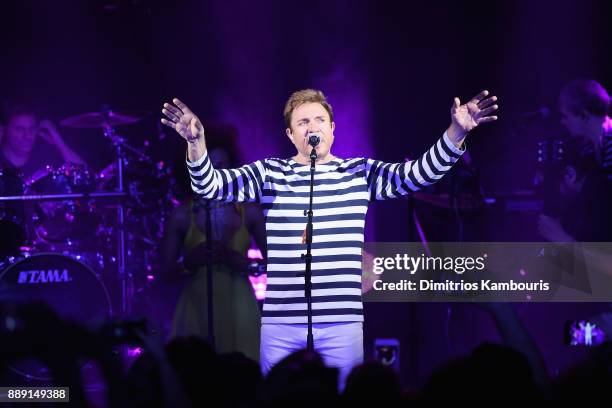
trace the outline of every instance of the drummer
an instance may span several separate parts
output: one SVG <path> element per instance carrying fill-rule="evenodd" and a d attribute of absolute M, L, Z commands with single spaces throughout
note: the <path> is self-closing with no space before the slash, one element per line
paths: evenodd
<path fill-rule="evenodd" d="M 58 166 L 64 163 L 69 163 L 81 165 L 85 164 L 82 158 L 66 144 L 55 125 L 49 120 L 40 120 L 34 110 L 26 106 L 13 104 L 6 107 L 4 114 L 4 127 L 0 145 L 0 168 L 10 168 L 18 171 L 25 180 L 29 180 L 37 170 L 44 169 L 46 165 Z M 40 139 L 54 147 L 50 149 L 43 143 L 39 143 Z"/>

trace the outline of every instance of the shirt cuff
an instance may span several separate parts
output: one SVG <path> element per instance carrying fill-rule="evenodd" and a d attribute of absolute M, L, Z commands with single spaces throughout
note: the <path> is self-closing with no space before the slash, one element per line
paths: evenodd
<path fill-rule="evenodd" d="M 191 168 L 196 168 L 201 167 L 208 157 L 207 150 L 206 150 L 200 158 L 195 161 L 190 161 L 187 152 L 186 155 L 186 162 L 188 167 Z"/>
<path fill-rule="evenodd" d="M 451 141 L 446 131 L 445 131 L 442 138 L 444 142 L 452 152 L 458 155 L 461 155 L 465 152 L 466 148 L 466 143 L 465 138 L 462 145 L 462 148 L 457 148 L 455 144 Z"/>

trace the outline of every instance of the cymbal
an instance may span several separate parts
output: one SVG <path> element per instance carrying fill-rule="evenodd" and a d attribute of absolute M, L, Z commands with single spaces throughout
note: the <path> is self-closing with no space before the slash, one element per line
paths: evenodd
<path fill-rule="evenodd" d="M 130 112 L 122 111 L 120 112 L 111 110 L 107 112 L 94 112 L 86 113 L 66 118 L 60 121 L 61 126 L 73 128 L 103 128 L 106 126 L 111 126 L 111 127 L 136 123 L 146 116 L 146 112 Z"/>

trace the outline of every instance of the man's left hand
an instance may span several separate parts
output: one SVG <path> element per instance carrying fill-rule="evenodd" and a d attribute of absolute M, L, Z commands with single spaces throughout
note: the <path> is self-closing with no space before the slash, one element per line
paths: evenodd
<path fill-rule="evenodd" d="M 455 96 L 453 105 L 451 108 L 451 118 L 452 122 L 447 132 L 448 136 L 457 147 L 460 147 L 467 133 L 482 123 L 491 122 L 497 120 L 497 116 L 488 116 L 498 109 L 498 105 L 493 103 L 498 100 L 496 96 L 486 97 L 490 94 L 485 89 L 465 104 L 461 105 L 459 98 Z"/>

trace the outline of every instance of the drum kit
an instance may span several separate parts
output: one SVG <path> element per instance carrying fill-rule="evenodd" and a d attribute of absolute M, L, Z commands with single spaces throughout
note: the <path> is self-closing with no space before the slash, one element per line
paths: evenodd
<path fill-rule="evenodd" d="M 13 169 L 0 169 L 0 293 L 5 297 L 45 302 L 54 308 L 60 316 L 86 324 L 100 322 L 113 315 L 127 316 L 131 314 L 134 297 L 155 278 L 155 265 L 159 264 L 159 244 L 163 230 L 164 220 L 174 201 L 170 169 L 161 162 L 157 163 L 143 151 L 132 146 L 116 131 L 117 127 L 139 122 L 145 116 L 132 113 L 106 110 L 66 118 L 60 122 L 63 127 L 100 129 L 114 148 L 114 161 L 98 173 L 82 165 L 66 164 L 58 167 L 46 167 L 35 173 L 30 179 L 24 180 Z"/>

